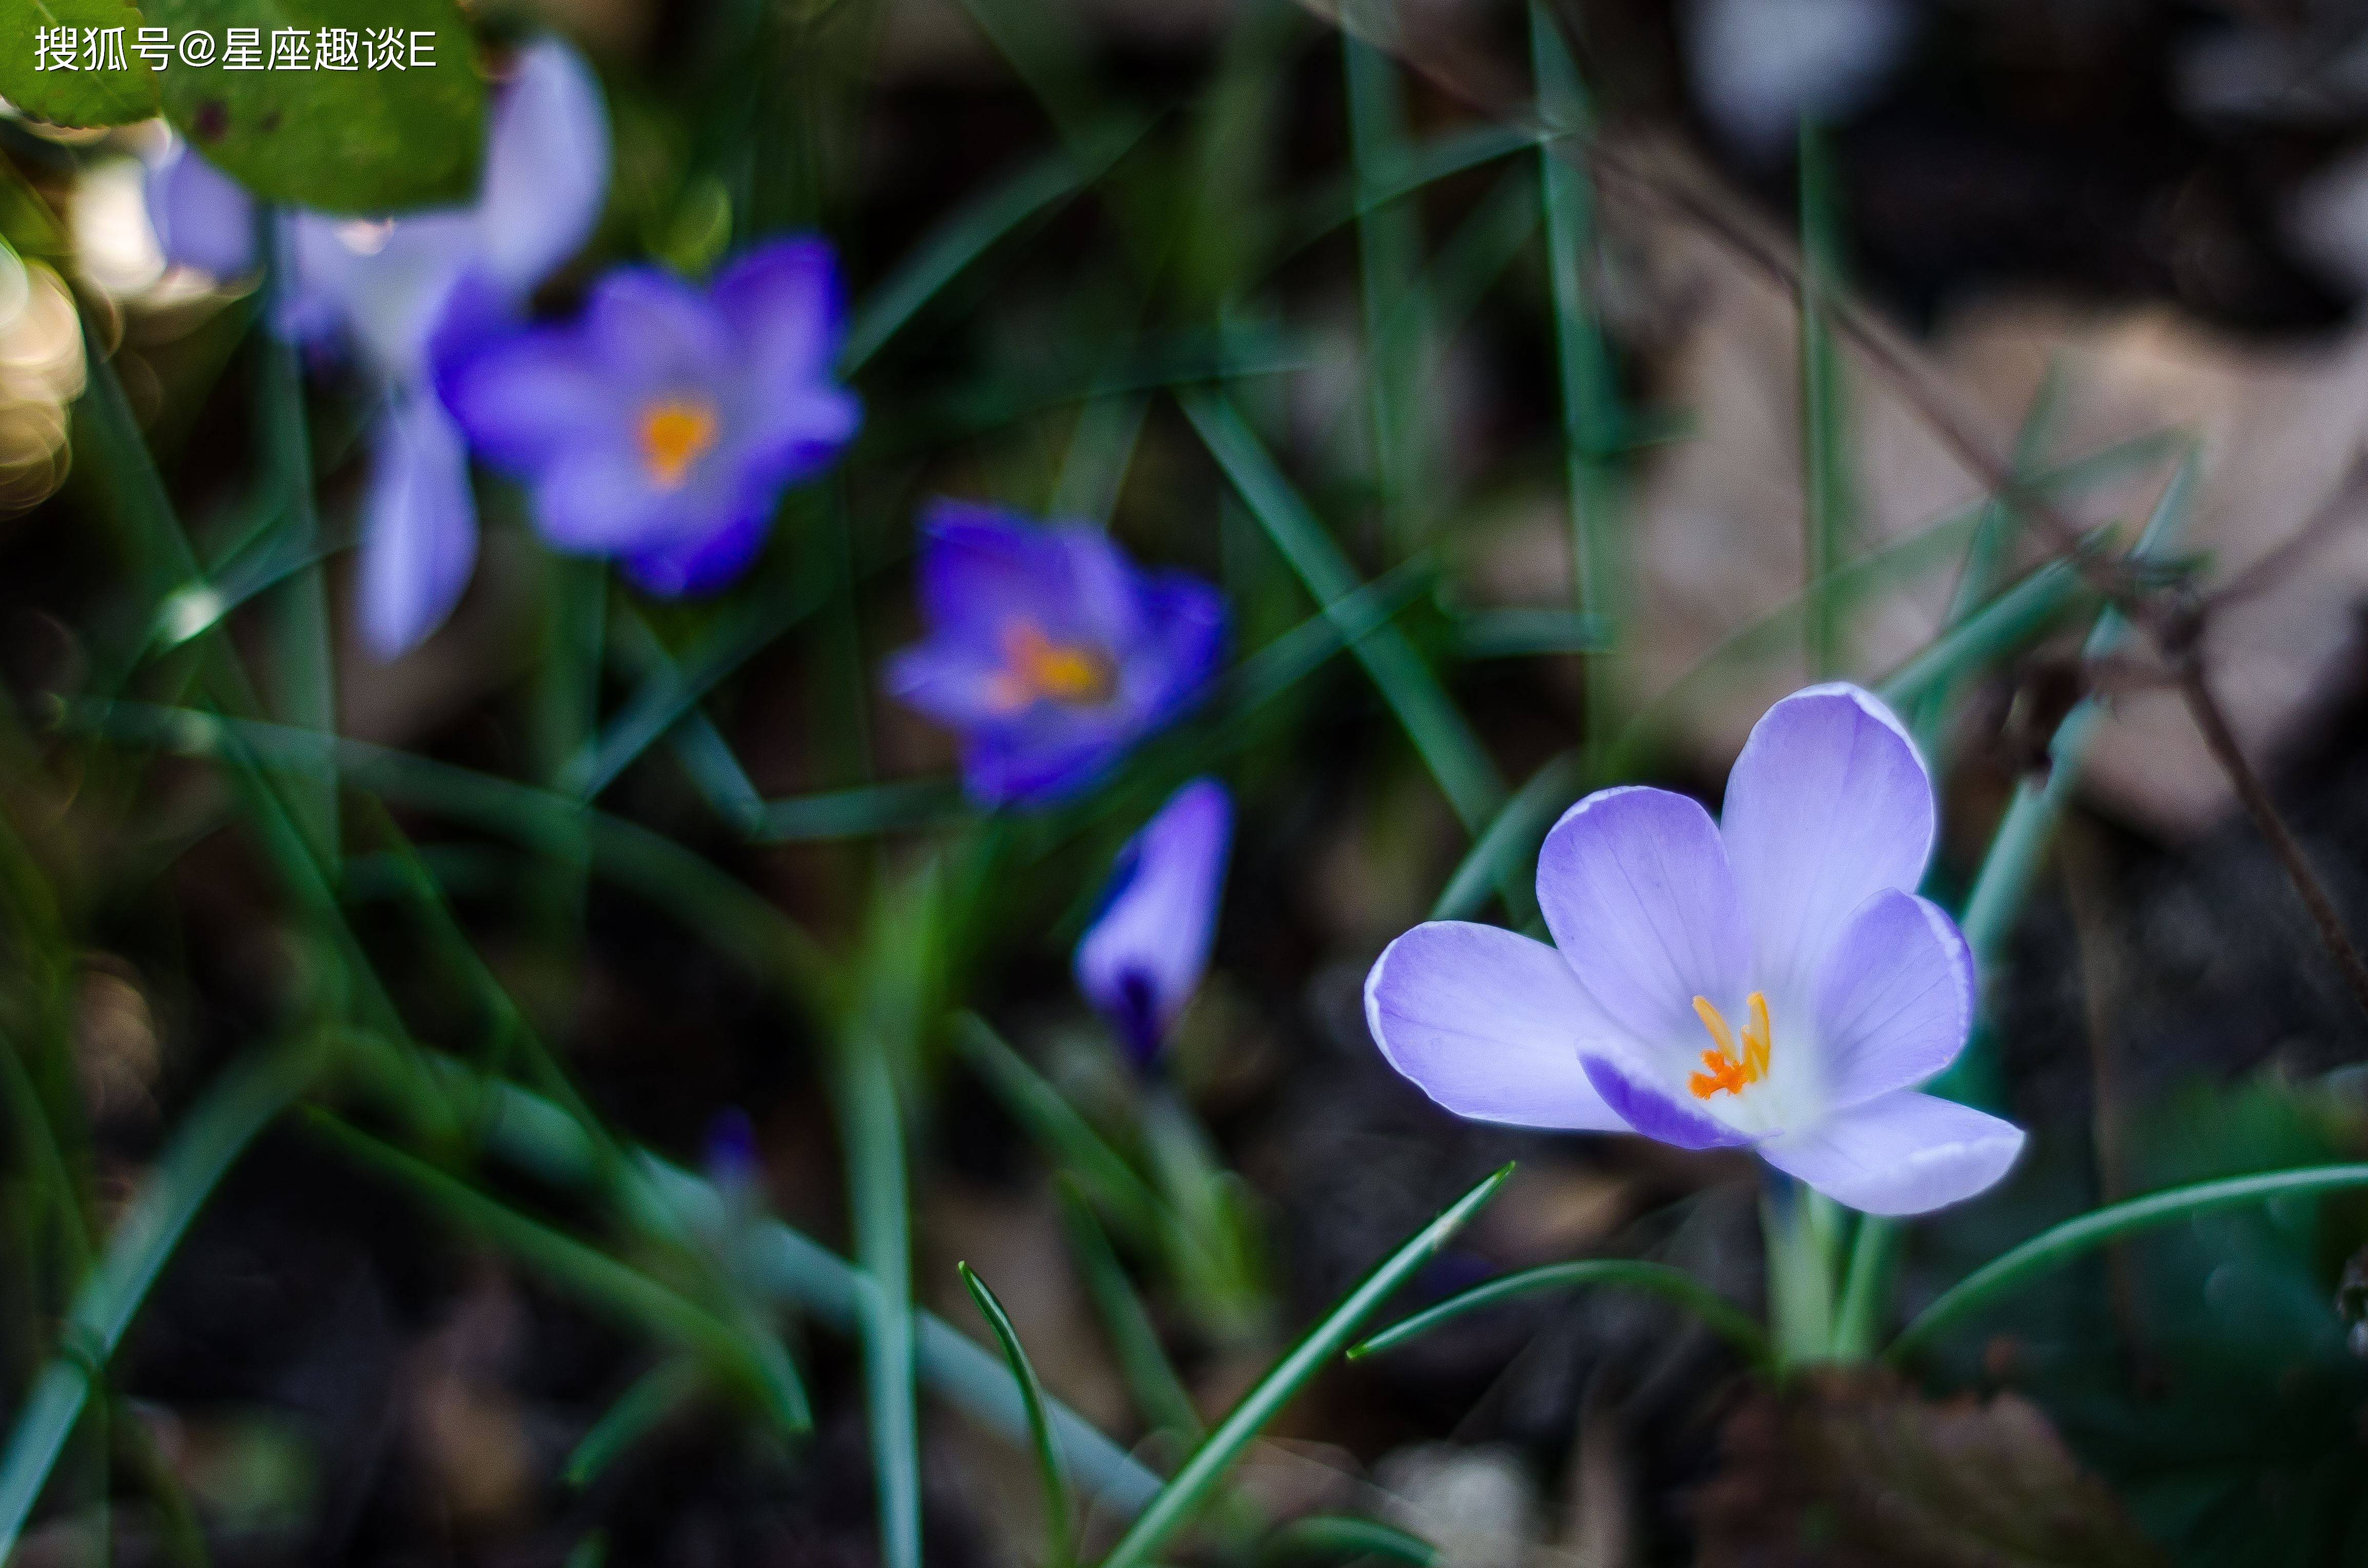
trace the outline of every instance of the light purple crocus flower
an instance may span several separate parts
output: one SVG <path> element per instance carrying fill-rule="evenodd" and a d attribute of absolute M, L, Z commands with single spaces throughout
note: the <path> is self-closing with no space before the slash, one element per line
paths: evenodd
<path fill-rule="evenodd" d="M 431 384 L 431 346 L 458 319 L 472 324 L 516 315 L 535 288 L 581 246 L 599 217 L 609 180 L 609 129 L 598 85 L 586 65 L 565 45 L 546 39 L 523 47 L 490 115 L 482 187 L 474 203 L 372 222 L 299 210 L 286 214 L 280 234 L 289 271 L 274 310 L 274 330 L 325 352 L 347 354 L 383 390 L 384 406 L 370 432 L 371 471 L 364 499 L 358 617 L 364 642 L 381 659 L 408 651 L 444 621 L 466 587 L 474 565 L 478 528 L 462 442 Z M 255 269 L 256 208 L 245 190 L 184 144 L 176 144 L 149 173 L 150 218 L 168 259 L 224 278 Z"/>
<path fill-rule="evenodd" d="M 629 576 L 651 592 L 672 595 L 711 590 L 738 574 L 758 552 L 782 490 L 822 471 L 851 438 L 860 419 L 859 401 L 833 379 L 846 324 L 845 294 L 830 246 L 814 238 L 770 243 L 739 258 L 702 291 L 655 267 L 620 267 L 596 283 L 581 318 L 561 325 L 504 333 L 451 353 L 441 382 L 446 402 L 479 453 L 529 486 L 538 530 L 559 550 L 619 558 Z"/>
<path fill-rule="evenodd" d="M 1075 972 L 1080 989 L 1107 1019 L 1138 1068 L 1149 1069 L 1205 973 L 1216 924 L 1232 832 L 1232 804 L 1223 784 L 1202 778 L 1182 787 L 1120 852 L 1104 891 L 1100 910 L 1075 950 Z"/>
<path fill-rule="evenodd" d="M 964 780 L 973 798 L 986 805 L 1050 803 L 1082 791 L 1135 743 L 1175 719 L 1202 694 L 1223 652 L 1226 616 L 1221 594 L 1189 573 L 1139 569 L 1104 532 L 1080 522 L 1037 528 L 999 508 L 939 500 L 923 519 L 919 588 L 928 639 L 894 655 L 886 674 L 892 694 L 961 733 Z"/>
<path fill-rule="evenodd" d="M 1554 947 L 1493 926 L 1445 921 L 1415 927 L 1383 952 L 1365 985 L 1369 1026 L 1389 1062 L 1445 1108 L 1465 1117 L 1536 1127 L 1635 1131 L 1683 1148 L 1743 1147 L 1846 1206 L 1878 1214 L 1919 1213 L 1976 1194 L 2001 1178 L 2021 1150 L 2023 1132 L 2000 1119 L 1915 1090 L 1952 1062 L 1968 1037 L 1975 1000 L 1972 956 L 1952 919 L 1915 892 L 1935 842 L 1935 797 L 1921 757 L 1899 722 L 1870 693 L 1840 684 L 1810 687 L 1781 701 L 1759 720 L 1730 774 L 1721 823 L 1686 796 L 1638 786 L 1599 790 L 1572 807 L 1545 838 L 1536 886 Z"/>

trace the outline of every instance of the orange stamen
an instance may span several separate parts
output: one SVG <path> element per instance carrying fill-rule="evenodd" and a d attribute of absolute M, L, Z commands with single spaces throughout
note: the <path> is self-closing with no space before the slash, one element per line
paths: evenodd
<path fill-rule="evenodd" d="M 670 399 L 651 403 L 643 410 L 636 432 L 643 462 L 654 483 L 662 489 L 677 489 L 686 481 L 691 469 L 716 443 L 719 421 L 713 404 L 703 400 Z"/>
<path fill-rule="evenodd" d="M 1016 711 L 1044 699 L 1076 706 L 1106 702 L 1115 690 L 1115 675 L 1109 659 L 1098 651 L 1083 645 L 1054 642 L 1031 621 L 1019 620 L 1007 628 L 1004 636 L 1005 668 L 996 680 L 996 696 L 998 706 Z"/>
<path fill-rule="evenodd" d="M 1703 996 L 1693 997 L 1693 1007 L 1715 1043 L 1701 1054 L 1702 1070 L 1689 1076 L 1688 1086 L 1697 1098 L 1707 1100 L 1719 1092 L 1736 1095 L 1767 1076 L 1772 1050 L 1772 1024 L 1764 994 L 1755 991 L 1748 998 L 1751 1017 L 1743 1034 L 1739 1053 L 1736 1040 L 1720 1010 Z"/>

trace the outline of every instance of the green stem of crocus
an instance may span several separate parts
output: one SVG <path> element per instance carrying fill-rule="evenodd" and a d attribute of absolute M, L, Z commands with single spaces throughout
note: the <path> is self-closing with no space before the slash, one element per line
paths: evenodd
<path fill-rule="evenodd" d="M 1767 1256 L 1770 1329 L 1780 1369 L 1787 1371 L 1802 1366 L 1833 1360 L 1836 1347 L 1836 1261 L 1839 1244 L 1840 1212 L 1830 1200 L 1782 1177 L 1775 1177 L 1762 1195 L 1761 1210 Z"/>

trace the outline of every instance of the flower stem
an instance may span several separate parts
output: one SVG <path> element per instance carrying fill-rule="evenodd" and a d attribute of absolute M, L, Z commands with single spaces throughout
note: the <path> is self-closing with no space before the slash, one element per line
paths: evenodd
<path fill-rule="evenodd" d="M 1774 1177 L 1762 1194 L 1761 1210 L 1767 1257 L 1770 1327 L 1780 1372 L 1834 1358 L 1836 1350 L 1836 1267 L 1841 1222 L 1840 1210 L 1829 1200 L 1782 1177 Z"/>

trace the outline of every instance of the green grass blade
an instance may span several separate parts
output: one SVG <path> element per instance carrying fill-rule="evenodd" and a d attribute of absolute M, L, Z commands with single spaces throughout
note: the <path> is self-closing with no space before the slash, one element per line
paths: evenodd
<path fill-rule="evenodd" d="M 1170 1222 L 1164 1205 L 1132 1165 L 978 1014 L 964 1012 L 955 1021 L 952 1040 L 964 1058 L 985 1081 L 1008 1111 L 1055 1160 L 1060 1167 L 1088 1191 L 1097 1203 L 1121 1223 L 1137 1244 L 1150 1244 Z"/>
<path fill-rule="evenodd" d="M 668 746 L 693 786 L 719 816 L 741 833 L 751 832 L 761 819 L 765 803 L 722 733 L 702 711 L 693 709 L 668 733 Z"/>
<path fill-rule="evenodd" d="M 1526 895 L 1518 901 L 1508 900 L 1508 923 L 1519 930 L 1537 913 L 1532 878 L 1522 874 L 1532 869 L 1539 842 L 1552 824 L 1575 799 L 1587 778 L 1587 758 L 1578 749 L 1563 753 L 1546 763 L 1511 798 L 1474 843 L 1451 877 L 1429 913 L 1430 920 L 1467 920 L 1481 912 L 1492 890 L 1512 884 Z"/>
<path fill-rule="evenodd" d="M 723 617 L 679 662 L 668 656 L 646 625 L 630 612 L 620 619 L 617 637 L 638 643 L 651 672 L 613 720 L 560 769 L 555 788 L 586 802 L 598 798 L 610 783 L 721 683 L 816 608 L 821 597 L 810 594 L 791 598 L 764 593 Z"/>
<path fill-rule="evenodd" d="M 788 984 L 803 1006 L 824 1012 L 833 1006 L 841 983 L 837 964 L 773 905 L 753 891 L 672 840 L 630 822 L 579 806 L 565 796 L 367 743 L 339 738 L 335 756 L 349 781 L 372 792 L 463 821 L 557 858 L 574 854 L 577 814 L 597 866 L 621 884 L 641 892 L 762 979 Z M 65 703 L 59 711 L 62 724 L 126 742 L 268 769 L 300 766 L 311 750 L 308 736 L 287 727 L 192 710 L 131 703 Z"/>
<path fill-rule="evenodd" d="M 2032 1278 L 2122 1237 L 2219 1209 L 2285 1197 L 2368 1187 L 2368 1164 L 2350 1164 L 2274 1172 L 2203 1182 L 2116 1203 L 2059 1224 L 2001 1255 L 1942 1293 L 1901 1332 L 1884 1355 L 1895 1363 L 1909 1359 L 1948 1326 L 2019 1289 Z"/>
<path fill-rule="evenodd" d="M 450 1058 L 431 1058 L 450 1092 L 467 1105 L 466 1119 L 480 1131 L 485 1148 L 554 1187 L 581 1188 L 599 1180 L 599 1156 L 586 1130 L 560 1106 L 529 1090 L 491 1077 Z M 756 1289 L 841 1333 L 858 1333 L 863 1301 L 874 1289 L 861 1268 L 774 1218 L 750 1221 L 737 1233 L 742 1252 L 734 1271 Z M 1018 1440 L 1026 1438 L 1025 1416 L 1016 1387 L 999 1358 L 939 1318 L 918 1312 L 917 1358 L 921 1375 L 940 1396 L 984 1424 Z M 1055 1401 L 1048 1408 L 1070 1472 L 1107 1505 L 1131 1514 L 1144 1506 L 1161 1484 L 1158 1478 L 1076 1414 Z M 722 1234 L 725 1230 L 725 1202 L 710 1182 L 643 1151 L 636 1160 L 660 1206 L 636 1218 L 661 1233 Z"/>
<path fill-rule="evenodd" d="M 2052 624 L 2090 596 L 2072 564 L 2057 560 L 2039 568 L 1956 623 L 1880 684 L 1877 690 L 1894 708 L 1907 710 L 1946 690 L 1958 677 L 2033 641 Z"/>
<path fill-rule="evenodd" d="M 1187 1444 L 1198 1444 L 1205 1431 L 1185 1387 L 1166 1353 L 1155 1324 L 1133 1290 L 1081 1186 L 1065 1172 L 1056 1178 L 1064 1231 L 1087 1292 L 1094 1303 L 1137 1407 L 1152 1426 L 1178 1435 Z"/>
<path fill-rule="evenodd" d="M 1343 1562 L 1370 1557 L 1418 1568 L 1434 1568 L 1444 1560 L 1440 1549 L 1416 1536 L 1379 1521 L 1342 1516 L 1305 1516 L 1277 1530 L 1259 1549 L 1259 1562 L 1279 1566 L 1315 1558 Z"/>
<path fill-rule="evenodd" d="M 1269 538 L 1326 613 L 1334 614 L 1361 585 L 1346 557 L 1290 485 L 1230 401 L 1208 388 L 1179 392 L 1179 402 L 1200 437 Z M 1352 646 L 1468 832 L 1478 833 L 1496 813 L 1504 797 L 1503 785 L 1476 736 L 1428 665 L 1403 634 L 1384 625 L 1358 637 Z"/>
<path fill-rule="evenodd" d="M 944 288 L 996 243 L 1035 217 L 1093 184 L 1132 146 L 1148 126 L 1132 121 L 1088 133 L 1078 148 L 1043 157 L 956 209 L 935 233 L 882 281 L 854 313 L 840 360 L 841 374 L 851 377 Z"/>
<path fill-rule="evenodd" d="M 1041 1383 L 1004 1306 L 965 1261 L 956 1265 L 963 1282 L 994 1334 L 1020 1392 L 1044 1500 L 1047 1559 L 1053 1568 L 1064 1568 L 1074 1560 L 1067 1480 L 1046 1414 L 1046 1403 Z"/>
<path fill-rule="evenodd" d="M 839 1127 L 845 1144 L 857 1255 L 867 1278 L 860 1299 L 859 1325 L 864 1344 L 865 1391 L 882 1533 L 882 1557 L 888 1568 L 921 1568 L 921 1507 L 909 1211 L 902 1114 L 884 1041 L 867 1037 L 842 1040 L 835 1080 Z"/>
<path fill-rule="evenodd" d="M 1799 595 L 1731 633 L 1696 660 L 1627 722 L 1612 749 L 1611 769 L 1615 776 L 1630 768 L 1648 739 L 1675 713 L 1683 710 L 1716 680 L 1782 655 L 1802 638 L 1805 601 Z M 1850 605 L 1894 582 L 1907 580 L 1960 554 L 1981 525 L 1991 505 L 1986 500 L 1954 509 L 1917 530 L 1855 557 L 1839 570 L 1831 588 L 1842 602 Z M 2160 435 L 2148 435 L 2119 442 L 2058 466 L 2032 480 L 2033 492 L 2066 495 L 2117 479 L 2159 460 L 2171 442 Z"/>
<path fill-rule="evenodd" d="M 1993 838 L 1959 921 L 1979 965 L 1994 955 L 2014 914 L 2021 909 L 2054 831 L 2055 820 L 2078 777 L 2089 736 L 2102 714 L 2094 699 L 2081 700 L 2060 722 L 2048 746 L 2051 765 L 2045 778 L 2021 781 Z M 2157 558 L 2173 546 L 2192 509 L 2199 460 L 2192 449 L 2159 498 L 2130 554 L 2134 562 Z M 2084 656 L 2094 659 L 2112 651 L 2127 634 L 2127 624 L 2118 612 L 2109 608 L 2100 615 L 2084 647 Z"/>
<path fill-rule="evenodd" d="M 1580 75 L 1548 7 L 1533 0 L 1529 8 L 1531 47 L 1540 119 L 1551 135 L 1539 148 L 1541 187 L 1555 338 L 1575 611 L 1602 626 L 1605 653 L 1616 648 L 1616 620 L 1626 595 L 1622 544 L 1617 530 L 1622 497 L 1617 467 L 1625 426 L 1611 352 L 1602 331 L 1594 284 L 1600 263 L 1593 187 L 1583 160 L 1559 144 L 1565 138 L 1584 139 L 1592 132 L 1592 114 Z M 1616 672 L 1609 657 L 1588 660 L 1585 717 L 1588 760 L 1600 778 L 1617 693 Z"/>
<path fill-rule="evenodd" d="M 1472 611 L 1459 617 L 1456 625 L 1459 651 L 1465 658 L 1479 659 L 1607 653 L 1615 646 L 1616 626 L 1609 618 L 1578 611 L 1519 608 Z"/>
<path fill-rule="evenodd" d="M 1691 1276 L 1669 1266 L 1639 1260 L 1594 1259 L 1543 1266 L 1483 1283 L 1389 1326 L 1349 1351 L 1350 1358 L 1360 1358 L 1399 1346 L 1463 1314 L 1532 1293 L 1585 1285 L 1608 1285 L 1652 1293 L 1696 1315 L 1753 1366 L 1764 1369 L 1774 1366 L 1772 1348 L 1763 1326 Z"/>
<path fill-rule="evenodd" d="M 596 1308 L 606 1309 L 626 1323 L 644 1327 L 700 1356 L 746 1387 L 785 1432 L 810 1430 L 811 1414 L 802 1383 L 776 1341 L 739 1332 L 714 1313 L 648 1275 L 484 1193 L 447 1172 L 320 1110 L 309 1113 L 306 1123 L 349 1155 L 394 1179 Z"/>
<path fill-rule="evenodd" d="M 923 831 L 957 823 L 970 814 L 960 784 L 955 780 L 932 778 L 880 783 L 760 801 L 748 834 L 757 843 L 810 842 L 869 837 Z"/>
<path fill-rule="evenodd" d="M 1357 219 L 1371 205 L 1393 204 L 1437 182 L 1531 149 L 1539 140 L 1531 131 L 1517 127 L 1483 125 L 1464 128 L 1426 139 L 1407 141 L 1395 170 L 1372 170 L 1362 183 L 1353 176 L 1297 204 L 1294 215 L 1285 222 L 1289 233 L 1270 259 L 1275 266 L 1289 260 Z"/>
<path fill-rule="evenodd" d="M 61 1334 L 62 1349 L 45 1367 L 16 1414 L 6 1449 L 0 1455 L 0 1562 L 9 1558 L 40 1491 L 86 1402 L 93 1376 L 106 1366 L 187 1228 L 224 1175 L 256 1135 L 304 1091 L 314 1073 L 316 1053 L 298 1047 L 246 1059 L 227 1070 L 189 1112 L 105 1245 L 98 1267 L 79 1290 Z"/>
<path fill-rule="evenodd" d="M 1799 289 L 1798 339 L 1804 485 L 1804 584 L 1807 603 L 1805 654 L 1812 679 L 1825 679 L 1843 667 L 1846 656 L 1841 645 L 1844 616 L 1831 586 L 1855 517 L 1855 485 L 1850 465 L 1845 361 L 1828 322 L 1830 299 L 1839 288 L 1839 222 L 1829 149 L 1819 128 L 1805 120 L 1800 128 L 1800 212 L 1803 267 Z"/>
<path fill-rule="evenodd" d="M 1493 1197 L 1512 1173 L 1509 1165 L 1482 1181 L 1387 1257 L 1269 1369 L 1191 1455 L 1181 1469 L 1142 1512 L 1104 1561 L 1103 1568 L 1142 1568 L 1188 1523 L 1258 1433 L 1333 1357 L 1349 1343 L 1367 1318 L 1417 1271 Z"/>
<path fill-rule="evenodd" d="M 320 532 L 314 502 L 311 440 L 297 348 L 275 333 L 259 327 L 250 335 L 260 351 L 260 441 L 268 483 L 280 495 L 279 538 L 290 548 L 310 553 L 317 547 Z M 317 562 L 292 574 L 275 591 L 271 611 L 275 672 L 279 685 L 277 714 L 290 723 L 325 737 L 336 733 L 336 642 L 331 631 L 324 571 Z M 340 846 L 336 767 L 324 739 L 289 804 L 324 865 L 336 866 Z M 293 277 L 280 227 L 269 209 L 258 209 L 256 231 L 268 256 L 262 320 L 268 316 Z"/>
<path fill-rule="evenodd" d="M 629 1449 L 676 1413 L 704 1381 L 706 1374 L 697 1358 L 677 1357 L 662 1361 L 635 1381 L 608 1409 L 571 1452 L 561 1476 L 568 1486 L 580 1490 L 589 1485 Z"/>
<path fill-rule="evenodd" d="M 1521 256 L 1541 225 L 1542 214 L 1530 169 L 1517 165 L 1499 178 L 1496 187 L 1440 244 L 1417 286 L 1394 310 L 1391 332 L 1405 335 L 1427 332 L 1434 343 L 1450 343 L 1464 329 L 1488 292 Z"/>
<path fill-rule="evenodd" d="M 1417 214 L 1405 199 L 1377 200 L 1372 193 L 1395 177 L 1406 154 L 1405 105 L 1396 61 L 1345 26 L 1339 32 L 1345 71 L 1352 170 L 1359 196 L 1356 224 L 1365 335 L 1365 361 L 1375 473 L 1389 533 L 1401 554 L 1416 547 L 1428 504 L 1433 428 L 1422 393 L 1429 348 L 1430 313 L 1423 278 Z M 1385 21 L 1389 0 L 1343 0 L 1349 6 L 1382 15 L 1370 19 Z"/>

